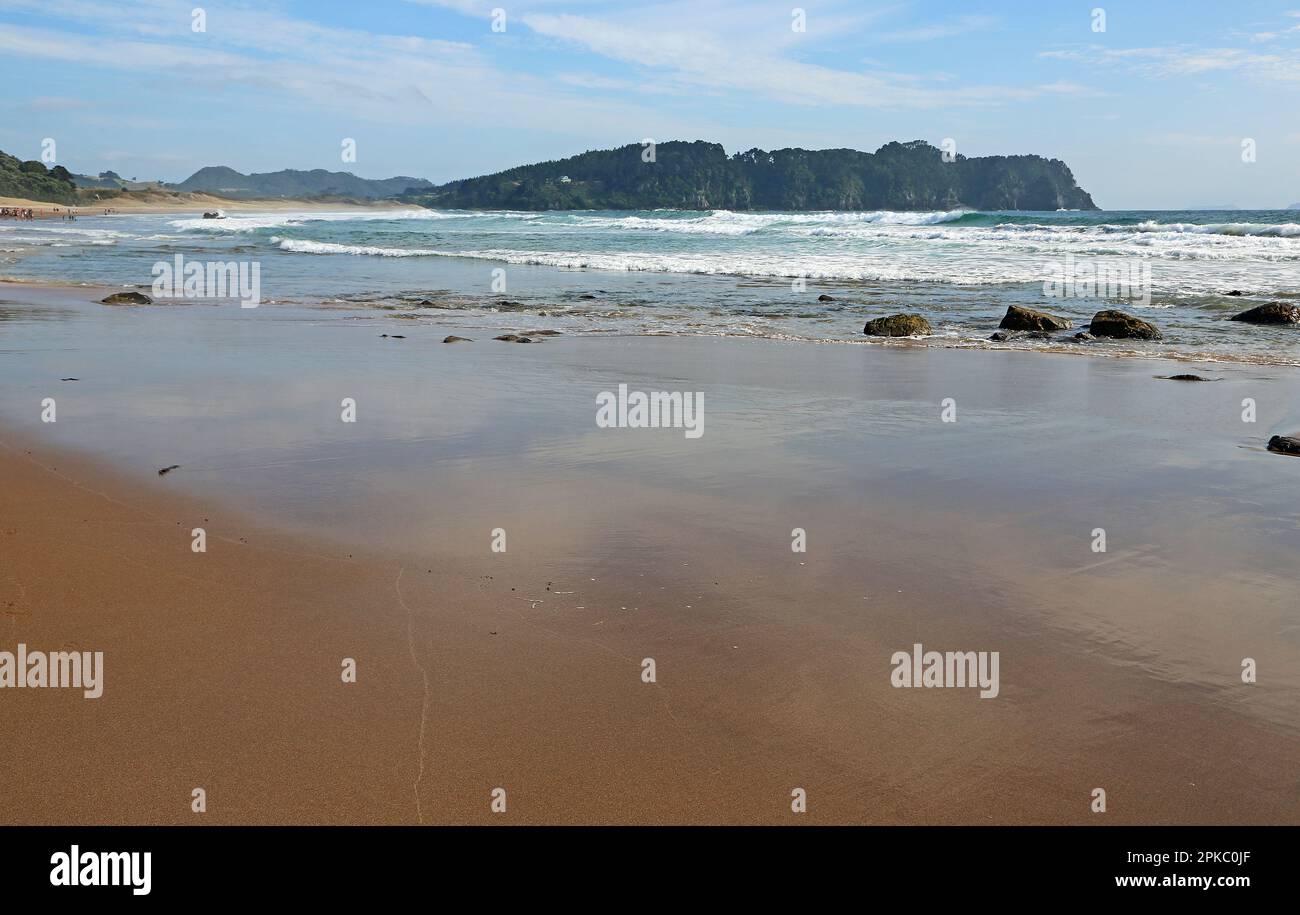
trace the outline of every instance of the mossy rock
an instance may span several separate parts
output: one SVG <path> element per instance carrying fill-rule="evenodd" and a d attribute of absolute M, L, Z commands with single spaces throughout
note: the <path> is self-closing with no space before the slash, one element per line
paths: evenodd
<path fill-rule="evenodd" d="M 905 314 L 901 313 L 868 321 L 864 327 L 863 334 L 871 336 L 898 337 L 929 335 L 933 333 L 931 326 L 925 318 L 916 314 Z"/>
<path fill-rule="evenodd" d="M 142 293 L 132 291 L 130 292 L 122 292 L 111 294 L 100 301 L 104 304 L 111 305 L 148 305 L 152 304 L 152 299 L 148 296 Z"/>
<path fill-rule="evenodd" d="M 1295 324 L 1300 323 L 1300 307 L 1278 302 L 1274 302 L 1252 308 L 1245 312 L 1233 316 L 1231 320 L 1248 323 L 1278 325 Z"/>
<path fill-rule="evenodd" d="M 1042 331 L 1065 330 L 1071 326 L 1068 320 L 1039 311 L 1010 304 L 1006 314 L 999 325 L 999 329 L 1010 330 L 1033 331 Z"/>
<path fill-rule="evenodd" d="M 1155 325 L 1117 310 L 1105 310 L 1095 313 L 1088 330 L 1093 336 L 1101 337 L 1156 340 L 1162 338 L 1162 334 Z"/>

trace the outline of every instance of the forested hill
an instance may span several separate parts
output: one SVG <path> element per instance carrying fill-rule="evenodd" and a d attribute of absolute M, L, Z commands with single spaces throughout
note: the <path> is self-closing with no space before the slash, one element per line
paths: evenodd
<path fill-rule="evenodd" d="M 0 197 L 7 197 L 69 204 L 75 202 L 76 194 L 71 174 L 64 166 L 56 165 L 51 169 L 39 160 L 24 161 L 0 151 Z"/>
<path fill-rule="evenodd" d="M 534 210 L 581 209 L 874 210 L 944 210 L 963 207 L 985 210 L 1018 210 L 1097 209 L 1089 194 L 1078 187 L 1066 163 L 1033 155 L 943 159 L 940 150 L 922 141 L 892 142 L 871 153 L 846 149 L 824 150 L 783 149 L 770 152 L 754 149 L 727 157 L 723 147 L 715 143 L 674 141 L 656 145 L 653 162 L 644 161 L 642 144 L 585 153 L 565 159 L 524 166 L 481 177 L 451 182 L 408 198 L 433 207 Z"/>

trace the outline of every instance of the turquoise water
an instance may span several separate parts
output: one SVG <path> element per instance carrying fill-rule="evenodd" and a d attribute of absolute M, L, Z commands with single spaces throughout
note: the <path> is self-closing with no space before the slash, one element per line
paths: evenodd
<path fill-rule="evenodd" d="M 260 264 L 263 301 L 413 309 L 425 320 L 438 321 L 440 311 L 490 328 L 553 327 L 570 332 L 734 334 L 820 341 L 859 340 L 864 319 L 905 309 L 927 315 L 944 345 L 995 346 L 986 340 L 1009 303 L 1047 309 L 1083 325 L 1100 308 L 1119 307 L 1155 322 L 1167 337 L 1154 343 L 1074 343 L 1067 334 L 1051 341 L 1012 341 L 1012 346 L 1237 359 L 1300 364 L 1300 328 L 1260 328 L 1226 319 L 1260 302 L 1300 300 L 1300 211 L 766 213 L 656 211 L 535 213 L 411 210 L 370 212 L 239 214 L 219 221 L 173 215 L 91 216 L 68 222 L 0 223 L 0 271 L 14 277 L 148 286 L 159 259 L 250 260 Z M 1136 285 L 1098 292 L 1079 280 L 1098 270 L 1129 276 Z M 1065 297 L 1045 293 L 1044 281 L 1052 277 L 1073 279 Z"/>

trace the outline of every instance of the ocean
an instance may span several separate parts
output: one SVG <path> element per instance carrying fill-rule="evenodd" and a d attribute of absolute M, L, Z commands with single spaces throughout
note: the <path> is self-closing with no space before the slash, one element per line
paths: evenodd
<path fill-rule="evenodd" d="M 755 213 L 722 211 L 467 212 L 412 209 L 338 212 L 238 213 L 217 221 L 171 214 L 84 216 L 73 222 L 0 223 L 0 273 L 12 278 L 149 286 L 154 263 L 175 258 L 260 263 L 262 302 L 401 312 L 420 320 L 494 329 L 552 328 L 567 333 L 735 335 L 819 342 L 866 342 L 861 333 L 864 320 L 903 310 L 928 317 L 936 334 L 918 342 L 949 346 L 1025 348 L 1300 365 L 1300 327 L 1259 327 L 1228 320 L 1233 314 L 1270 300 L 1300 304 L 1300 211 L 908 212 Z M 1051 340 L 988 341 L 1009 303 L 1039 308 L 1073 320 L 1074 329 Z M 1161 341 L 1075 341 L 1072 336 L 1097 310 L 1113 306 L 1155 323 L 1165 334 Z"/>

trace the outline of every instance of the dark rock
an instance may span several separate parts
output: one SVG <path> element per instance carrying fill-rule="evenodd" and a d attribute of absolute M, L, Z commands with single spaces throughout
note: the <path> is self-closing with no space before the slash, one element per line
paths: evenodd
<path fill-rule="evenodd" d="M 1155 376 L 1164 380 L 1172 380 L 1184 382 L 1207 382 L 1213 380 L 1194 374 L 1177 374 L 1168 376 Z"/>
<path fill-rule="evenodd" d="M 505 334 L 493 338 L 496 340 L 505 342 L 524 343 L 529 343 L 533 342 L 529 337 L 512 334 Z"/>
<path fill-rule="evenodd" d="M 1225 293 L 1226 296 L 1237 297 L 1243 296 L 1245 294 L 1240 290 L 1235 289 Z"/>
<path fill-rule="evenodd" d="M 178 469 L 180 465 L 172 465 L 165 467 L 158 470 L 158 475 L 164 475 L 175 469 Z"/>
<path fill-rule="evenodd" d="M 543 330 L 534 330 L 526 332 L 527 335 L 532 336 L 554 336 L 561 335 L 561 332 L 555 330 L 545 329 Z"/>
<path fill-rule="evenodd" d="M 1047 331 L 1068 329 L 1071 325 L 1069 321 L 1043 312 L 1014 305 L 1010 305 L 999 327 L 1008 330 Z"/>
<path fill-rule="evenodd" d="M 1256 307 L 1232 317 L 1231 320 L 1249 323 L 1279 325 L 1300 323 L 1300 307 L 1277 302 Z"/>
<path fill-rule="evenodd" d="M 818 301 L 825 302 L 834 301 L 834 297 L 827 294 L 822 294 L 818 296 Z"/>
<path fill-rule="evenodd" d="M 593 294 L 585 293 L 586 294 L 581 294 L 577 297 L 582 300 L 593 300 L 597 297 Z"/>
<path fill-rule="evenodd" d="M 1267 446 L 1268 450 L 1273 452 L 1292 455 L 1300 456 L 1300 438 L 1280 436 L 1276 435 L 1269 439 Z"/>
<path fill-rule="evenodd" d="M 101 300 L 101 303 L 111 305 L 148 305 L 152 304 L 152 299 L 148 296 L 138 292 L 132 291 L 130 292 L 121 292 L 112 294 Z"/>
<path fill-rule="evenodd" d="M 469 338 L 465 338 L 453 335 L 449 335 L 441 342 L 445 343 L 474 342 Z"/>
<path fill-rule="evenodd" d="M 998 342 L 1006 342 L 1016 340 L 1048 340 L 1052 339 L 1052 334 L 1046 331 L 997 331 L 987 339 Z"/>
<path fill-rule="evenodd" d="M 80 380 L 74 377 L 66 377 L 59 380 L 66 382 L 76 382 Z"/>
<path fill-rule="evenodd" d="M 1073 334 L 1073 339 L 1082 342 L 1094 340 L 1095 338 L 1091 333 L 1084 331 Z"/>
<path fill-rule="evenodd" d="M 923 317 L 915 314 L 896 314 L 890 316 L 874 319 L 866 323 L 863 331 L 864 335 L 894 337 L 899 337 L 919 335 L 928 335 L 933 333 L 930 323 Z"/>
<path fill-rule="evenodd" d="M 1094 314 L 1088 331 L 1097 337 L 1147 339 L 1161 339 L 1162 333 L 1152 324 L 1117 310 L 1104 310 Z"/>

